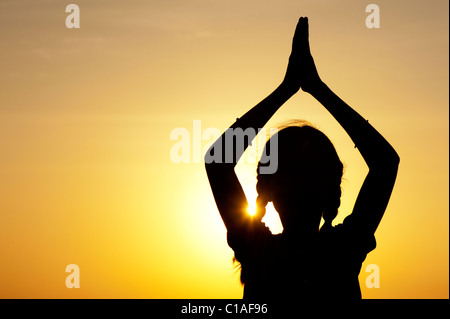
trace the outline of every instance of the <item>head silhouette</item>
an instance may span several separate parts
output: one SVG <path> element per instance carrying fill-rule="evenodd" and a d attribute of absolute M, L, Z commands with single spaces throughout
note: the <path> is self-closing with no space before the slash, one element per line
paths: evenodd
<path fill-rule="evenodd" d="M 279 215 L 285 231 L 294 230 L 314 231 L 318 229 L 322 216 L 325 221 L 325 225 L 331 226 L 332 220 L 336 217 L 340 203 L 341 190 L 340 185 L 343 172 L 343 166 L 332 143 L 325 134 L 309 125 L 304 125 L 298 126 L 289 126 L 282 129 L 266 143 L 263 155 L 258 165 L 258 175 L 257 189 L 258 195 L 257 204 L 259 208 L 265 207 L 271 200 Z M 270 153 L 270 144 L 277 142 L 277 150 L 278 170 L 273 174 L 260 174 L 261 168 L 268 161 L 262 158 Z"/>

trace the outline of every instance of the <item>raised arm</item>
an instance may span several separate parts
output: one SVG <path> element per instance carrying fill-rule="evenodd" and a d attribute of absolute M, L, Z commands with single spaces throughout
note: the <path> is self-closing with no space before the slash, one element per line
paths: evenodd
<path fill-rule="evenodd" d="M 251 137 L 244 142 L 244 147 L 240 148 L 236 145 L 237 140 L 244 139 L 244 135 L 250 131 L 256 132 L 263 127 L 281 106 L 300 89 L 300 84 L 298 76 L 296 76 L 297 68 L 297 59 L 293 59 L 297 50 L 297 39 L 298 25 L 294 37 L 292 51 L 285 77 L 281 84 L 268 96 L 258 104 L 251 109 L 233 124 L 211 147 L 205 155 L 205 163 L 207 174 L 218 209 L 225 224 L 228 230 L 235 229 L 241 227 L 249 217 L 246 213 L 248 203 L 242 188 L 235 173 L 234 168 L 239 159 L 254 137 Z M 232 135 L 237 137 L 232 139 L 232 143 L 227 143 Z M 253 218 L 262 218 L 261 214 Z"/>
<path fill-rule="evenodd" d="M 358 195 L 352 214 L 357 219 L 360 226 L 371 232 L 375 232 L 384 213 L 390 198 L 396 178 L 399 162 L 399 157 L 394 149 L 373 126 L 342 100 L 320 79 L 310 52 L 309 41 L 308 22 L 306 18 L 300 27 L 302 36 L 302 52 L 299 58 L 301 69 L 301 88 L 317 99 L 332 115 L 349 135 L 357 147 L 369 168 L 369 172 Z"/>

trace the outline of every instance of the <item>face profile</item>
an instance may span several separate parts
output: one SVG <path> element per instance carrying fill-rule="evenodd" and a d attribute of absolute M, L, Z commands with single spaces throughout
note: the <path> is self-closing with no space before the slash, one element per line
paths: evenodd
<path fill-rule="evenodd" d="M 278 153 L 277 152 L 278 170 L 273 174 L 259 174 L 262 163 L 258 165 L 257 188 L 258 195 L 273 203 L 279 214 L 284 227 L 297 226 L 286 220 L 296 220 L 300 224 L 305 224 L 309 219 L 319 223 L 325 209 L 336 210 L 340 204 L 340 186 L 343 170 L 343 166 L 332 143 L 323 133 L 309 125 L 289 126 L 284 128 L 277 133 Z M 307 207 L 314 210 L 318 216 L 305 216 L 302 212 L 302 207 Z M 270 148 L 272 138 L 267 143 L 265 148 Z M 318 226 L 312 223 L 311 227 Z M 267 149 L 262 154 L 267 154 Z"/>

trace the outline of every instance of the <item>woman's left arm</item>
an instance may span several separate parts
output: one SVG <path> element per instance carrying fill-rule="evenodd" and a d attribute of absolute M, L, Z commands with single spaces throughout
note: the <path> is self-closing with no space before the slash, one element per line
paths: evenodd
<path fill-rule="evenodd" d="M 308 20 L 304 19 L 300 27 L 301 38 L 298 42 L 302 43 L 298 62 L 299 68 L 303 71 L 299 73 L 302 90 L 308 92 L 322 104 L 340 124 L 353 141 L 367 164 L 369 171 L 362 186 L 353 209 L 352 215 L 362 229 L 371 233 L 375 232 L 387 207 L 396 179 L 400 159 L 395 150 L 377 130 L 366 120 L 334 93 L 320 78 L 310 51 L 309 40 L 309 31 Z"/>

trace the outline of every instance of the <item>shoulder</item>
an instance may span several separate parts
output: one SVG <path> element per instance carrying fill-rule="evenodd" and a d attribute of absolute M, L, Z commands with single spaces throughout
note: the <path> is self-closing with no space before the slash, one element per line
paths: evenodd
<path fill-rule="evenodd" d="M 333 245 L 343 246 L 341 248 L 359 252 L 365 255 L 376 248 L 376 242 L 374 234 L 363 227 L 353 215 L 348 215 L 341 224 L 321 230 L 321 237 L 323 241 L 335 243 Z"/>

